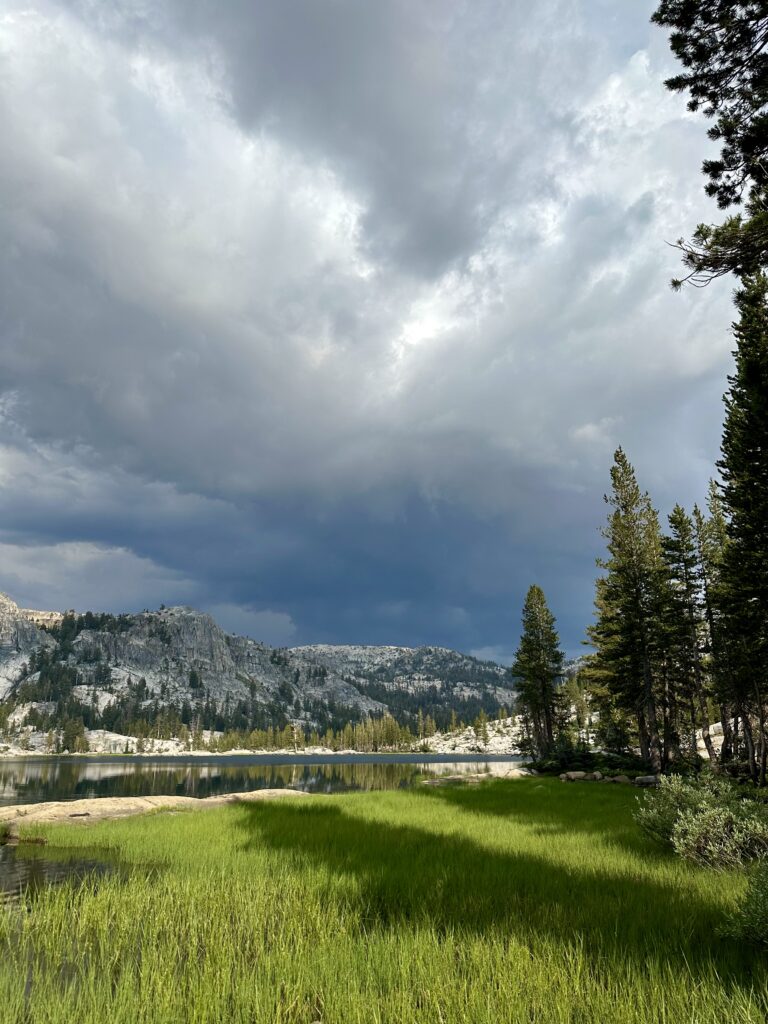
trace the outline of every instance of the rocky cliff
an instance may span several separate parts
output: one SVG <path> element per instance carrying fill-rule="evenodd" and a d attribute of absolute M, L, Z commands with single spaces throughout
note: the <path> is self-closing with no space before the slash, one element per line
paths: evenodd
<path fill-rule="evenodd" d="M 482 707 L 491 712 L 513 700 L 510 680 L 502 667 L 445 649 L 319 645 L 277 650 L 247 637 L 225 633 L 209 615 L 184 606 L 128 615 L 39 613 L 22 610 L 4 595 L 0 604 L 0 695 L 13 722 L 21 721 L 30 707 L 50 716 L 52 708 L 66 708 L 66 714 L 77 715 L 79 705 L 87 709 L 92 726 L 114 727 L 108 708 L 119 707 L 121 716 L 157 715 L 159 708 L 202 710 L 221 727 L 252 728 L 289 720 L 311 729 L 390 711 L 402 721 L 415 720 L 419 711 L 436 716 L 454 709 L 468 717 Z"/>
<path fill-rule="evenodd" d="M 51 648 L 55 645 L 52 639 L 34 624 L 28 612 L 19 608 L 7 595 L 0 593 L 0 699 L 1 701 L 22 675 L 30 654 L 39 648 Z"/>

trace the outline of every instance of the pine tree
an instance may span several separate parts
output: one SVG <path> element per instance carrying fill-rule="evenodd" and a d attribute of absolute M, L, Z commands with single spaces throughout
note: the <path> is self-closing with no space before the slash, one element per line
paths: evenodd
<path fill-rule="evenodd" d="M 706 641 L 702 570 L 696 540 L 694 522 L 678 503 L 669 517 L 670 535 L 663 538 L 663 552 L 669 578 L 668 597 L 668 608 L 665 622 L 668 681 L 676 707 L 680 710 L 681 701 L 685 704 L 691 735 L 690 747 L 692 756 L 696 754 L 696 734 L 697 722 L 701 723 L 702 735 L 712 765 L 716 764 L 716 753 L 710 736 L 707 705 L 707 681 L 704 664 Z M 686 724 L 681 714 L 681 726 Z"/>
<path fill-rule="evenodd" d="M 768 753 L 765 724 L 765 675 L 768 664 L 768 277 L 760 273 L 748 280 L 735 297 L 740 320 L 734 326 L 736 371 L 729 379 L 730 388 L 725 398 L 726 413 L 719 466 L 723 481 L 722 497 L 727 519 L 728 542 L 724 553 L 722 576 L 729 648 L 729 669 L 733 675 L 736 689 L 747 711 L 744 724 L 753 777 L 760 785 L 765 784 Z M 757 719 L 757 737 L 750 736 L 749 709 Z"/>
<path fill-rule="evenodd" d="M 658 516 L 647 493 L 640 492 L 634 470 L 620 447 L 615 454 L 611 471 L 612 493 L 604 498 L 611 508 L 607 525 L 602 532 L 607 541 L 609 557 L 597 561 L 606 574 L 596 582 L 596 622 L 587 632 L 596 652 L 592 672 L 600 679 L 614 706 L 632 717 L 636 723 L 641 751 L 655 771 L 660 771 L 669 751 L 662 749 L 659 725 L 659 701 L 663 687 L 663 640 L 662 619 L 665 600 L 665 579 Z"/>
<path fill-rule="evenodd" d="M 481 709 L 474 723 L 473 727 L 477 741 L 485 748 L 489 742 L 488 723 L 487 715 L 483 709 Z"/>
<path fill-rule="evenodd" d="M 735 754 L 735 739 L 737 731 L 732 721 L 734 693 L 731 674 L 728 669 L 728 646 L 723 603 L 722 568 L 727 540 L 727 525 L 719 489 L 715 481 L 710 479 L 707 503 L 707 516 L 695 505 L 693 517 L 698 558 L 700 566 L 704 610 L 707 627 L 707 653 L 709 664 L 709 672 L 718 704 L 723 735 L 723 741 L 720 751 L 720 764 L 727 764 Z"/>
<path fill-rule="evenodd" d="M 768 167 L 764 158 L 768 142 L 768 121 L 766 114 L 768 8 L 764 0 L 663 0 L 651 19 L 658 25 L 671 29 L 670 46 L 684 69 L 664 83 L 672 91 L 689 93 L 688 108 L 715 120 L 707 135 L 721 145 L 719 159 L 707 159 L 701 168 L 708 180 L 705 189 L 722 210 L 738 205 L 743 211 L 717 225 L 700 223 L 691 242 L 678 242 L 688 274 L 685 280 L 699 287 L 729 272 L 742 276 L 768 265 Z"/>
<path fill-rule="evenodd" d="M 526 596 L 522 617 L 523 631 L 512 669 L 512 675 L 516 679 L 519 706 L 530 722 L 533 744 L 538 755 L 543 757 L 553 749 L 558 727 L 561 701 L 558 686 L 562 677 L 564 656 L 560 648 L 554 617 L 548 607 L 543 590 L 538 585 L 531 585 Z"/>

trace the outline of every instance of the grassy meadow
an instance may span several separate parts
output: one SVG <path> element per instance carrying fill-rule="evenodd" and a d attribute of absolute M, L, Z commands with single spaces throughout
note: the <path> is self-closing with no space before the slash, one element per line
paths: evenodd
<path fill-rule="evenodd" d="M 719 924 L 745 885 L 742 876 L 701 870 L 676 860 L 641 836 L 631 817 L 636 794 L 627 787 L 528 779 L 459 787 L 437 787 L 236 805 L 201 812 L 152 815 L 86 826 L 60 825 L 36 829 L 59 849 L 118 856 L 129 872 L 48 890 L 27 909 L 0 909 L 0 1019 L 17 1024 L 142 1024 L 260 1022 L 302 1024 L 498 1022 L 761 1022 L 768 1012 L 768 965 L 764 956 L 718 935 Z"/>

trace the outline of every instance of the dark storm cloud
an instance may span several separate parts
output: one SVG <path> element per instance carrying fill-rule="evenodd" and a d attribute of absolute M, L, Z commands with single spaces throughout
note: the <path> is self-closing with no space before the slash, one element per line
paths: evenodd
<path fill-rule="evenodd" d="M 587 618 L 611 450 L 622 442 L 661 505 L 701 499 L 715 454 L 729 344 L 727 288 L 677 297 L 666 287 L 677 257 L 663 245 L 709 215 L 697 178 L 705 131 L 661 85 L 670 67 L 664 37 L 646 23 L 652 6 L 549 0 L 540 4 L 316 1 L 11 2 L 0 16 L 0 134 L 14 143 L 0 150 L 0 513 L 4 587 L 27 603 L 120 608 L 182 600 L 211 609 L 228 626 L 275 641 L 433 642 L 509 653 L 518 630 L 518 608 L 529 582 L 544 585 L 574 652 Z"/>

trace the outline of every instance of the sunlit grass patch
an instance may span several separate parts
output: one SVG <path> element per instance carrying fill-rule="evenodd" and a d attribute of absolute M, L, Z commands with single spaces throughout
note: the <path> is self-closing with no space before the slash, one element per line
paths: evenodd
<path fill-rule="evenodd" d="M 101 823 L 90 827 L 52 826 L 43 830 L 53 845 L 117 852 L 134 874 L 48 891 L 27 914 L 6 913 L 1 925 L 0 1016 L 31 1022 L 295 1022 L 414 1022 L 585 1021 L 763 1022 L 768 1006 L 768 975 L 763 956 L 718 938 L 717 927 L 744 887 L 739 874 L 712 874 L 679 862 L 641 836 L 631 817 L 635 795 L 627 788 L 532 779 L 462 787 L 311 798 Z"/>

